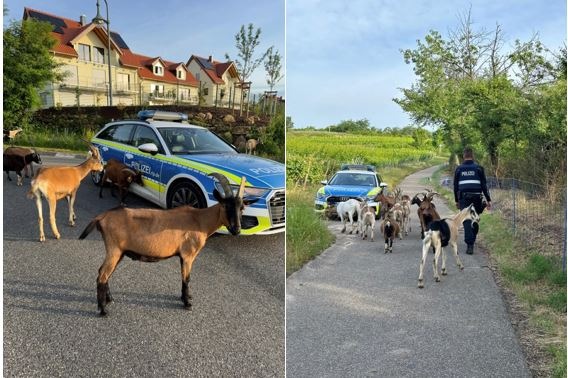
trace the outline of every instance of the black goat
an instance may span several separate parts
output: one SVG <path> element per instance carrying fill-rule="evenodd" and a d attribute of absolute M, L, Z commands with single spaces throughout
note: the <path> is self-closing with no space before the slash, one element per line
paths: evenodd
<path fill-rule="evenodd" d="M 16 172 L 18 177 L 17 181 L 17 185 L 21 187 L 23 179 L 22 175 L 22 171 L 27 164 L 34 162 L 41 164 L 41 159 L 39 155 L 35 152 L 25 156 L 3 153 L 3 168 L 7 175 L 8 180 L 12 181 L 8 172 L 12 171 Z"/>

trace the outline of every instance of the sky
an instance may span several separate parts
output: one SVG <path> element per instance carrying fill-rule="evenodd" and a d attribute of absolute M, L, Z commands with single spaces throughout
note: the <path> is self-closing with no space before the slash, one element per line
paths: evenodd
<path fill-rule="evenodd" d="M 504 33 L 506 47 L 512 46 L 515 40 L 528 41 L 536 32 L 545 46 L 557 51 L 566 39 L 566 0 L 428 0 L 286 0 L 287 71 L 286 76 L 286 110 L 297 128 L 312 126 L 319 128 L 337 124 L 343 120 L 353 120 L 368 119 L 374 128 L 402 127 L 412 124 L 411 120 L 392 99 L 401 97 L 400 88 L 408 88 L 417 80 L 410 65 L 405 64 L 400 49 L 416 49 L 418 40 L 423 40 L 430 30 L 436 30 L 445 37 L 459 26 L 459 15 L 471 10 L 474 30 L 486 29 L 493 31 L 498 23 Z"/>
<path fill-rule="evenodd" d="M 204 1 L 170 0 L 151 1 L 145 0 L 132 1 L 120 0 L 108 0 L 111 30 L 119 33 L 133 52 L 152 57 L 159 56 L 169 61 L 186 63 L 192 54 L 206 57 L 210 55 L 216 60 L 225 62 L 225 52 L 236 61 L 238 52 L 235 46 L 235 37 L 241 26 L 251 23 L 262 30 L 260 39 L 261 43 L 256 49 L 255 58 L 272 46 L 284 57 L 285 50 L 285 7 L 284 0 L 257 1 L 253 0 L 212 0 Z M 4 27 L 10 19 L 22 20 L 23 8 L 27 7 L 78 21 L 81 14 L 86 16 L 89 21 L 96 16 L 96 0 L 59 0 L 55 1 L 35 0 L 6 0 L 2 3 L 8 8 L 8 15 L 4 16 Z M 266 83 L 266 73 L 263 63 L 252 74 L 252 93 L 260 93 L 269 89 Z M 285 80 L 283 78 L 275 87 L 279 95 L 284 95 Z M 104 0 L 100 0 L 102 16 L 106 18 L 106 10 Z"/>

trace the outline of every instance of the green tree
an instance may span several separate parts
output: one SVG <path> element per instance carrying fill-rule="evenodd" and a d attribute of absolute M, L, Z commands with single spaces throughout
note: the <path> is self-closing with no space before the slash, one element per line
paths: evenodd
<path fill-rule="evenodd" d="M 504 50 L 503 34 L 499 25 L 491 32 L 474 30 L 470 12 L 460 18 L 459 27 L 445 38 L 437 31 L 430 31 L 422 41 L 418 41 L 417 48 L 402 51 L 405 62 L 412 65 L 417 78 L 410 88 L 402 88 L 402 97 L 393 99 L 419 126 L 432 125 L 437 128 L 437 144 L 440 138 L 453 154 L 460 154 L 464 145 L 472 145 L 476 150 L 478 157 L 487 156 L 490 168 L 496 176 L 506 168 L 509 163 L 500 161 L 505 149 L 518 152 L 534 139 L 529 139 L 546 107 L 537 106 L 538 100 L 565 72 L 565 49 L 558 55 L 556 65 L 547 58 L 548 50 L 539 42 L 536 36 L 527 42 L 516 41 L 511 51 Z M 551 101 L 560 115 L 566 113 L 559 101 Z M 562 120 L 557 129 L 562 129 Z"/>
<path fill-rule="evenodd" d="M 249 23 L 248 26 L 242 25 L 240 30 L 235 36 L 236 47 L 238 52 L 238 57 L 241 58 L 234 61 L 243 82 L 246 82 L 252 73 L 264 60 L 268 54 L 270 49 L 265 52 L 255 59 L 254 57 L 255 49 L 259 46 L 260 42 L 261 29 L 258 27 L 255 31 L 253 23 Z M 232 60 L 227 52 L 225 55 L 226 59 Z"/>
<path fill-rule="evenodd" d="M 280 56 L 279 52 L 272 47 L 270 47 L 267 52 L 266 60 L 264 64 L 267 76 L 267 83 L 269 86 L 271 92 L 274 87 L 284 76 L 281 72 L 282 68 L 281 56 Z"/>
<path fill-rule="evenodd" d="M 31 20 L 25 20 L 20 22 L 13 22 L 4 30 L 3 37 L 4 60 L 3 71 L 4 86 L 3 91 L 3 104 L 4 128 L 9 129 L 20 127 L 27 127 L 32 113 L 40 104 L 38 90 L 42 89 L 47 83 L 61 79 L 61 75 L 56 72 L 58 65 L 54 60 L 50 51 L 57 43 L 51 35 L 52 26 L 48 23 Z"/>

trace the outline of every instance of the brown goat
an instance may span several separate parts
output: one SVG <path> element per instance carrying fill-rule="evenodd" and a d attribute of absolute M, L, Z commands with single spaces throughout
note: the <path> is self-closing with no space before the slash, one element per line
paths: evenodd
<path fill-rule="evenodd" d="M 376 202 L 380 202 L 380 217 L 385 220 L 385 216 L 392 208 L 395 205 L 396 201 L 395 197 L 387 196 L 384 195 L 382 191 L 374 198 L 375 203 Z"/>
<path fill-rule="evenodd" d="M 111 194 L 114 198 L 114 185 L 119 186 L 120 204 L 125 205 L 124 201 L 128 193 L 129 187 L 133 182 L 143 186 L 142 173 L 136 170 L 136 171 L 130 168 L 116 159 L 109 159 L 106 165 L 105 164 L 104 174 L 100 183 L 100 188 L 99 197 L 102 198 L 102 195 L 104 184 L 107 180 L 111 181 Z"/>
<path fill-rule="evenodd" d="M 397 235 L 400 237 L 400 225 L 395 221 L 394 216 L 392 212 L 388 212 L 385 216 L 385 218 L 381 224 L 380 228 L 382 233 L 384 237 L 385 245 L 385 253 L 392 253 L 392 246 L 393 242 Z"/>
<path fill-rule="evenodd" d="M 216 232 L 221 226 L 225 226 L 232 235 L 240 234 L 242 212 L 245 206 L 258 200 L 243 198 L 245 178 L 242 178 L 238 192 L 235 196 L 227 178 L 217 173 L 211 173 L 217 180 L 213 194 L 218 203 L 208 208 L 198 209 L 187 205 L 167 210 L 155 209 L 130 209 L 121 207 L 110 210 L 97 216 L 85 229 L 78 239 L 83 239 L 96 227 L 102 235 L 106 250 L 105 259 L 99 270 L 97 281 L 97 301 L 101 316 L 106 316 L 106 305 L 112 300 L 108 284 L 108 280 L 124 256 L 144 262 L 153 262 L 176 256 L 180 257 L 182 282 L 181 298 L 185 308 L 190 309 L 192 305 L 189 290 L 189 282 L 192 265 L 210 235 Z"/>
<path fill-rule="evenodd" d="M 433 197 L 439 194 L 428 189 L 427 188 L 425 192 L 416 194 L 414 198 L 412 199 L 411 204 L 417 204 L 418 206 L 417 214 L 421 224 L 421 239 L 424 239 L 424 234 L 428 227 L 431 222 L 438 219 L 439 221 L 440 217 L 433 202 Z M 419 194 L 423 194 L 423 198 L 421 201 L 418 197 Z"/>
<path fill-rule="evenodd" d="M 38 218 L 40 234 L 40 242 L 45 241 L 45 237 L 43 225 L 42 205 L 41 196 L 43 195 L 47 199 L 49 206 L 51 229 L 56 239 L 61 238 L 55 220 L 56 202 L 63 198 L 67 198 L 69 206 L 69 225 L 74 226 L 76 217 L 74 210 L 74 205 L 76 194 L 82 180 L 92 171 L 101 171 L 103 167 L 98 149 L 91 145 L 90 147 L 91 154 L 87 160 L 78 166 L 65 166 L 41 168 L 38 172 L 36 177 L 32 181 L 30 190 L 28 193 L 28 198 L 35 198 L 38 214 Z"/>

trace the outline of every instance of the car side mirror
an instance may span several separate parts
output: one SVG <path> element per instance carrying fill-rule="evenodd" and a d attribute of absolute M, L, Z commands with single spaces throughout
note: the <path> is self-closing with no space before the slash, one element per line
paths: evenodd
<path fill-rule="evenodd" d="M 322 180 L 320 183 L 323 185 L 327 185 L 328 183 L 328 181 L 326 180 Z"/>
<path fill-rule="evenodd" d="M 379 187 L 383 188 L 388 187 L 388 184 L 383 182 L 382 181 L 379 185 Z"/>
<path fill-rule="evenodd" d="M 146 143 L 139 146 L 138 145 L 138 150 L 142 151 L 140 152 L 148 153 L 152 155 L 156 155 L 158 152 L 158 147 L 153 143 Z"/>

